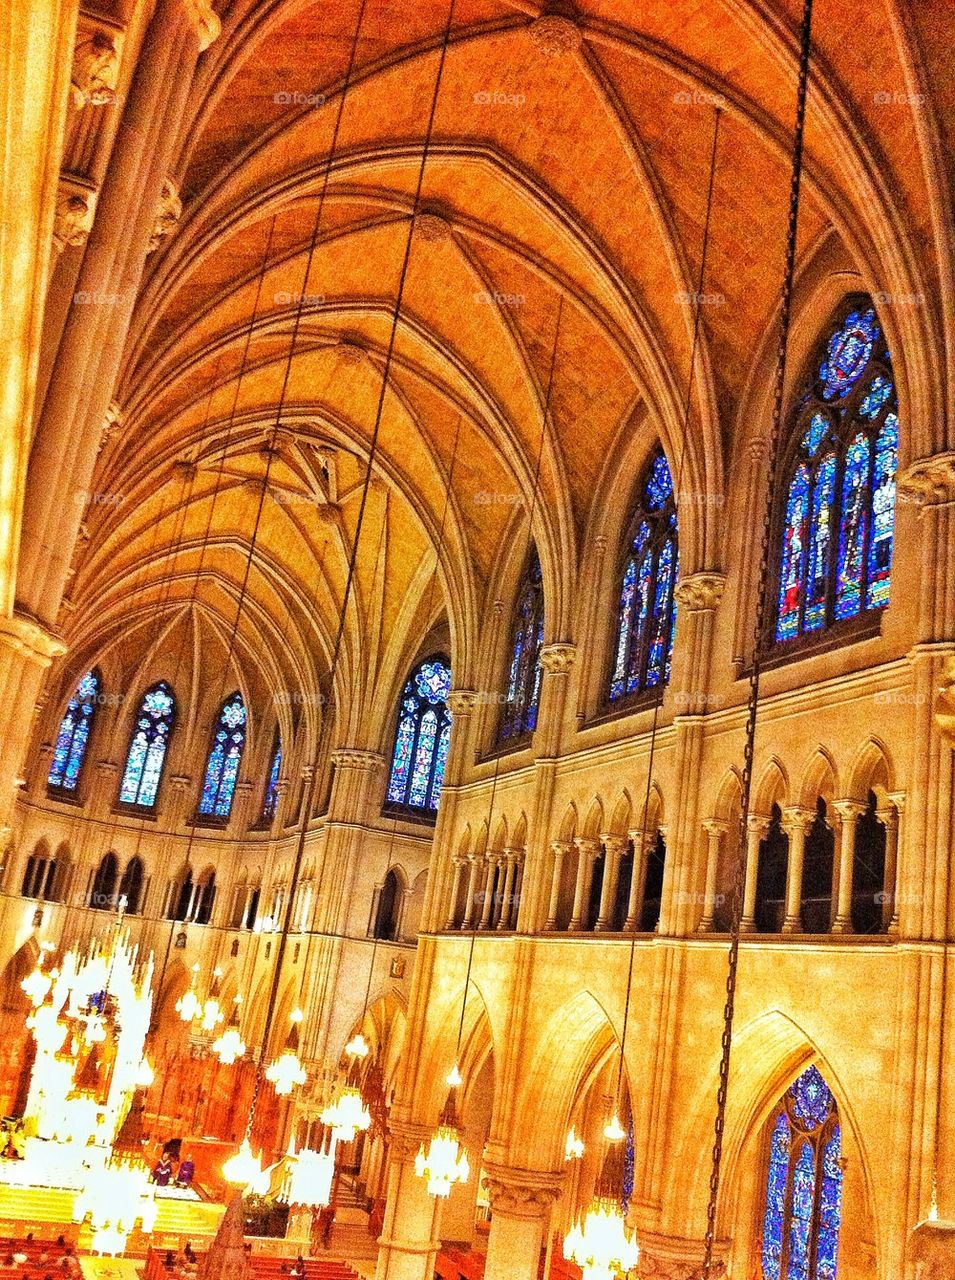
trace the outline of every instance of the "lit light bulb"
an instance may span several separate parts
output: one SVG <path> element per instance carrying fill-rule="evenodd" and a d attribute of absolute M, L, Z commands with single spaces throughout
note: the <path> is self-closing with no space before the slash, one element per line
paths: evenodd
<path fill-rule="evenodd" d="M 321 1122 L 331 1128 L 335 1141 L 350 1142 L 359 1130 L 364 1132 L 370 1127 L 371 1117 L 358 1089 L 352 1086 L 345 1086 L 337 1097 L 320 1115 Z"/>
<path fill-rule="evenodd" d="M 296 1085 L 304 1085 L 307 1080 L 307 1076 L 298 1056 L 292 1048 L 286 1048 L 279 1057 L 270 1064 L 265 1073 L 266 1078 L 273 1084 L 276 1093 L 281 1096 L 287 1096 Z"/>
<path fill-rule="evenodd" d="M 135 1078 L 135 1082 L 138 1087 L 145 1088 L 149 1088 L 154 1082 L 154 1072 L 146 1056 L 144 1055 L 139 1065 Z"/>
<path fill-rule="evenodd" d="M 222 1170 L 223 1177 L 235 1186 L 254 1187 L 260 1182 L 264 1171 L 262 1166 L 261 1159 L 253 1155 L 248 1137 L 245 1137 L 236 1153 L 223 1163 Z"/>
<path fill-rule="evenodd" d="M 212 1045 L 213 1050 L 223 1065 L 231 1065 L 244 1055 L 247 1047 L 237 1027 L 231 1026 L 226 1029 Z"/>
<path fill-rule="evenodd" d="M 346 1044 L 344 1051 L 345 1055 L 352 1058 L 360 1059 L 364 1059 L 370 1051 L 369 1047 L 360 1031 Z"/>
<path fill-rule="evenodd" d="M 585 1150 L 585 1146 L 582 1140 L 576 1135 L 575 1128 L 571 1127 L 567 1137 L 565 1148 L 565 1163 L 575 1159 L 580 1159 L 583 1155 Z"/>
<path fill-rule="evenodd" d="M 429 1142 L 426 1150 L 423 1144 L 415 1158 L 415 1171 L 418 1176 L 427 1180 L 429 1194 L 446 1199 L 455 1183 L 466 1183 L 470 1175 L 470 1169 L 467 1153 L 461 1145 L 457 1128 L 442 1123 Z"/>
<path fill-rule="evenodd" d="M 624 1217 L 617 1201 L 605 1196 L 594 1200 L 583 1219 L 574 1225 L 565 1238 L 564 1257 L 582 1267 L 583 1280 L 611 1280 L 619 1274 L 628 1274 L 639 1262 L 640 1250 L 635 1238 L 627 1234 Z"/>
<path fill-rule="evenodd" d="M 604 1135 L 610 1142 L 617 1142 L 622 1140 L 626 1137 L 626 1133 L 621 1125 L 617 1114 L 615 1114 L 604 1130 Z"/>
<path fill-rule="evenodd" d="M 453 1088 L 459 1087 L 462 1083 L 462 1077 L 458 1065 L 455 1063 L 448 1075 L 446 1079 L 447 1084 Z"/>

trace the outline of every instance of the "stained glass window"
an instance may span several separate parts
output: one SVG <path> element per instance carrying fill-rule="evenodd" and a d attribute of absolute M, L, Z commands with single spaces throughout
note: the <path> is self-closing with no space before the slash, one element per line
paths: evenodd
<path fill-rule="evenodd" d="M 237 690 L 227 698 L 220 711 L 208 758 L 199 806 L 200 815 L 227 819 L 231 812 L 237 778 L 246 740 L 247 713 L 241 694 Z"/>
<path fill-rule="evenodd" d="M 282 750 L 281 741 L 277 734 L 273 751 L 270 770 L 263 801 L 261 817 L 263 821 L 270 821 L 275 816 L 278 799 L 278 786 L 282 761 Z"/>
<path fill-rule="evenodd" d="M 146 809 L 154 807 L 174 719 L 175 703 L 171 688 L 164 682 L 160 682 L 147 691 L 142 701 L 130 742 L 119 797 L 122 803 Z"/>
<path fill-rule="evenodd" d="M 506 698 L 498 725 L 498 743 L 504 744 L 524 738 L 536 729 L 542 671 L 540 656 L 544 633 L 544 598 L 541 566 L 536 548 L 532 547 L 522 582 L 515 612 L 511 639 Z"/>
<path fill-rule="evenodd" d="M 784 642 L 888 605 L 894 530 L 898 441 L 897 401 L 888 349 L 871 300 L 858 296 L 845 305 L 814 359 L 806 390 L 799 401 L 779 512 L 779 575 L 775 641 Z"/>
<path fill-rule="evenodd" d="M 613 661 L 609 687 L 609 701 L 614 702 L 669 680 L 676 621 L 675 587 L 679 574 L 677 511 L 671 473 L 663 450 L 656 449 L 642 478 L 636 509 L 628 529 L 622 570 Z"/>
<path fill-rule="evenodd" d="M 433 656 L 420 663 L 411 674 L 402 693 L 391 770 L 386 797 L 387 804 L 409 808 L 425 814 L 433 814 L 437 811 L 447 760 L 451 722 L 447 701 L 451 685 L 450 664 L 442 656 Z"/>
<path fill-rule="evenodd" d="M 835 1101 L 819 1070 L 813 1066 L 805 1071 L 786 1094 L 771 1131 L 761 1247 L 762 1280 L 836 1280 L 842 1190 L 841 1137 Z"/>
<path fill-rule="evenodd" d="M 48 778 L 48 785 L 51 790 L 70 793 L 76 790 L 95 713 L 101 683 L 98 671 L 92 669 L 83 676 L 68 703 L 59 728 Z"/>

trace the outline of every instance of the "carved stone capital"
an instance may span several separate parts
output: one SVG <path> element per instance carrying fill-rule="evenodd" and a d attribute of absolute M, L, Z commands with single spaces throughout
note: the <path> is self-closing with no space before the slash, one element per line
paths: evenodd
<path fill-rule="evenodd" d="M 579 49 L 582 42 L 582 31 L 572 17 L 554 13 L 548 13 L 534 20 L 528 28 L 529 35 L 540 52 L 549 57 L 556 57 L 576 53 Z"/>
<path fill-rule="evenodd" d="M 542 646 L 540 653 L 540 662 L 544 670 L 550 674 L 568 674 L 573 667 L 576 657 L 576 646 L 568 643 L 559 642 Z"/>
<path fill-rule="evenodd" d="M 100 106 L 115 100 L 119 66 L 118 35 L 100 26 L 90 26 L 87 22 L 81 21 L 77 34 L 72 66 L 70 90 L 74 108 L 80 109 L 88 105 Z"/>
<path fill-rule="evenodd" d="M 391 1157 L 403 1163 L 413 1161 L 422 1144 L 427 1142 L 433 1132 L 428 1126 L 407 1121 L 398 1122 L 391 1118 L 389 1123 L 388 1144 Z"/>
<path fill-rule="evenodd" d="M 675 590 L 676 601 L 682 606 L 692 612 L 712 610 L 718 606 L 722 597 L 726 581 L 725 575 L 715 572 L 701 572 L 684 577 L 680 577 Z"/>
<path fill-rule="evenodd" d="M 573 843 L 580 854 L 585 857 L 594 858 L 601 852 L 601 846 L 599 840 L 582 837 L 575 837 Z"/>
<path fill-rule="evenodd" d="M 768 451 L 768 444 L 764 437 L 752 437 L 746 446 L 746 454 L 751 464 L 757 465 L 762 463 L 766 456 Z"/>
<path fill-rule="evenodd" d="M 626 849 L 629 839 L 625 836 L 609 834 L 601 834 L 600 840 L 608 856 L 618 857 L 622 855 Z"/>
<path fill-rule="evenodd" d="M 101 429 L 99 448 L 101 451 L 119 431 L 122 425 L 123 413 L 116 401 L 111 401 L 107 408 Z"/>
<path fill-rule="evenodd" d="M 560 1194 L 564 1179 L 563 1171 L 555 1173 L 514 1169 L 491 1165 L 485 1165 L 488 1189 L 492 1212 L 498 1215 L 529 1221 L 539 1220 L 547 1214 L 553 1202 Z"/>
<path fill-rule="evenodd" d="M 469 689 L 452 689 L 448 696 L 448 707 L 453 717 L 471 715 L 477 704 L 477 692 Z"/>
<path fill-rule="evenodd" d="M 366 749 L 344 747 L 334 751 L 332 757 L 333 762 L 338 769 L 372 770 L 384 763 L 384 757 L 380 754 Z"/>
<path fill-rule="evenodd" d="M 199 51 L 202 52 L 217 39 L 221 31 L 221 22 L 212 5 L 211 0 L 183 0 L 184 8 L 193 27 L 197 34 L 199 43 Z"/>
<path fill-rule="evenodd" d="M 809 829 L 815 817 L 814 811 L 798 806 L 792 806 L 783 811 L 782 829 L 791 836 L 800 831 L 804 833 Z"/>
<path fill-rule="evenodd" d="M 767 835 L 770 824 L 770 819 L 766 816 L 761 814 L 751 813 L 747 815 L 747 830 L 751 835 L 756 832 L 761 840 Z"/>
<path fill-rule="evenodd" d="M 68 247 L 78 247 L 84 244 L 92 227 L 96 202 L 96 192 L 94 188 L 67 175 L 60 177 L 54 215 L 53 240 L 54 251 L 58 254 Z"/>
<path fill-rule="evenodd" d="M 898 492 L 902 496 L 917 500 L 925 506 L 955 499 L 955 449 L 915 461 L 897 478 Z"/>
<path fill-rule="evenodd" d="M 729 830 L 729 822 L 725 820 L 711 818 L 703 821 L 702 828 L 707 835 L 715 837 L 725 835 Z"/>
<path fill-rule="evenodd" d="M 61 656 L 67 652 L 67 646 L 61 638 L 32 619 L 20 614 L 7 617 L 0 617 L 0 642 L 18 653 L 23 655 L 42 668 L 47 667 L 53 659 Z"/>
<path fill-rule="evenodd" d="M 648 1253 L 645 1246 L 641 1248 L 640 1267 L 640 1280 L 702 1280 L 702 1264 L 657 1257 Z M 710 1280 L 719 1280 L 726 1275 L 725 1262 L 714 1259 L 710 1272 Z"/>
<path fill-rule="evenodd" d="M 855 821 L 865 813 L 866 809 L 865 805 L 853 799 L 843 799 L 834 801 L 832 807 L 843 823 Z"/>
<path fill-rule="evenodd" d="M 182 211 L 182 205 L 176 185 L 167 177 L 163 182 L 156 218 L 148 247 L 148 253 L 158 249 L 163 240 L 172 233 L 179 221 Z"/>

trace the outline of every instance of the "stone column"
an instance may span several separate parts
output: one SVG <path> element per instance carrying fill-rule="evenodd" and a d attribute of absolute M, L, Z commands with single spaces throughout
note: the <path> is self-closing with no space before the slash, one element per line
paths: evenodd
<path fill-rule="evenodd" d="M 455 928 L 455 913 L 466 859 L 456 855 L 452 860 L 454 870 L 449 902 L 448 913 L 444 926 L 446 931 Z"/>
<path fill-rule="evenodd" d="M 486 867 L 484 891 L 481 916 L 478 928 L 483 931 L 488 929 L 494 904 L 494 891 L 496 872 L 499 861 L 499 855 L 489 852 L 486 856 Z"/>
<path fill-rule="evenodd" d="M 434 835 L 430 865 L 421 917 L 421 929 L 438 931 L 445 920 L 453 862 L 450 856 L 455 843 L 456 819 L 458 788 L 464 777 L 468 758 L 473 751 L 471 736 L 472 719 L 477 700 L 477 692 L 467 689 L 454 689 L 449 692 L 448 705 L 452 719 L 452 725 L 441 800 Z"/>
<path fill-rule="evenodd" d="M 634 847 L 634 852 L 625 931 L 632 932 L 637 929 L 641 915 L 644 884 L 648 851 L 655 837 L 655 833 L 646 832 L 641 828 L 629 831 L 629 835 Z"/>
<path fill-rule="evenodd" d="M 620 860 L 627 845 L 627 839 L 619 836 L 601 835 L 600 840 L 604 848 L 605 867 L 602 885 L 598 919 L 595 926 L 596 931 L 607 931 L 611 926 L 615 903 Z"/>
<path fill-rule="evenodd" d="M 507 930 L 511 928 L 512 917 L 514 916 L 513 901 L 514 891 L 517 879 L 517 868 L 522 854 L 520 849 L 508 849 L 503 852 L 506 861 L 501 910 L 497 925 L 497 930 Z"/>
<path fill-rule="evenodd" d="M 897 904 L 898 854 L 902 813 L 904 809 L 905 792 L 897 792 L 889 795 L 890 805 L 878 814 L 886 829 L 886 843 L 883 891 L 884 895 L 883 908 L 883 924 L 888 934 L 894 937 L 898 932 L 898 908 Z"/>
<path fill-rule="evenodd" d="M 707 855 L 703 910 L 697 932 L 712 932 L 714 925 L 717 881 L 720 852 L 723 838 L 728 833 L 728 822 L 716 819 L 708 819 L 702 825 L 707 838 Z"/>
<path fill-rule="evenodd" d="M 276 783 L 276 794 L 275 811 L 270 826 L 270 835 L 274 838 L 279 838 L 285 826 L 285 817 L 290 791 L 290 781 L 288 777 L 280 776 Z"/>
<path fill-rule="evenodd" d="M 254 793 L 257 787 L 250 781 L 244 780 L 236 783 L 232 808 L 229 820 L 229 826 L 237 833 L 244 834 L 252 824 L 254 820 L 252 810 L 255 798 Z"/>
<path fill-rule="evenodd" d="M 571 932 L 581 931 L 583 924 L 583 913 L 586 907 L 594 860 L 599 850 L 599 843 L 595 840 L 576 837 L 574 842 L 578 855 L 578 864 L 572 917 L 568 927 Z"/>
<path fill-rule="evenodd" d="M 766 837 L 769 827 L 769 820 L 764 816 L 750 813 L 747 818 L 747 844 L 743 911 L 740 928 L 742 932 L 753 932 L 756 927 L 755 917 L 758 877 L 760 844 Z"/>
<path fill-rule="evenodd" d="M 476 903 L 476 898 L 480 865 L 483 860 L 481 855 L 473 853 L 468 855 L 468 861 L 470 865 L 465 911 L 461 926 L 462 930 L 470 930 L 473 925 Z"/>
<path fill-rule="evenodd" d="M 537 1280 L 553 1203 L 559 1194 L 565 1174 L 499 1168 L 492 1165 L 487 1168 L 492 1217 L 483 1280 Z"/>
<path fill-rule="evenodd" d="M 563 871 L 564 859 L 573 850 L 573 845 L 567 841 L 554 841 L 551 846 L 553 857 L 552 876 L 547 918 L 544 929 L 551 932 L 557 928 L 557 915 Z"/>
<path fill-rule="evenodd" d="M 111 760 L 100 760 L 96 762 L 94 779 L 87 799 L 87 809 L 91 816 L 102 816 L 108 814 L 116 803 L 118 796 L 120 766 Z"/>
<path fill-rule="evenodd" d="M 414 1160 L 421 1143 L 427 1142 L 431 1131 L 423 1126 L 391 1123 L 386 1205 L 375 1275 L 376 1280 L 433 1280 L 435 1261 L 440 1248 L 440 1226 L 442 1201 L 429 1195 L 426 1182 L 415 1174 Z"/>
<path fill-rule="evenodd" d="M 851 915 L 854 869 L 854 855 L 857 820 L 865 811 L 863 804 L 850 800 L 835 801 L 834 808 L 840 819 L 841 829 L 839 843 L 838 879 L 837 892 L 837 907 L 831 930 L 835 934 L 844 934 L 853 932 Z"/>
<path fill-rule="evenodd" d="M 804 858 L 805 840 L 808 829 L 814 816 L 808 811 L 798 807 L 793 807 L 786 810 L 784 816 L 783 829 L 789 837 L 789 853 L 785 917 L 781 932 L 788 934 L 804 932 L 801 918 L 801 904 Z"/>

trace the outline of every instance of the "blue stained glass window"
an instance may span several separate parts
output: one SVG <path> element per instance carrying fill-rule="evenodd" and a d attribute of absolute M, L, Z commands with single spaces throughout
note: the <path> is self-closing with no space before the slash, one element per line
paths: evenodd
<path fill-rule="evenodd" d="M 451 668 L 445 657 L 435 656 L 420 663 L 410 675 L 402 694 L 386 799 L 387 803 L 431 815 L 437 811 L 447 760 L 450 738 L 451 717 L 447 705 L 451 684 Z"/>
<path fill-rule="evenodd" d="M 777 1119 L 772 1135 L 764 1221 L 763 1226 L 762 1259 L 764 1280 L 780 1280 L 780 1273 L 783 1245 L 785 1206 L 791 1138 L 789 1120 L 784 1112 Z"/>
<path fill-rule="evenodd" d="M 120 788 L 119 799 L 123 803 L 146 809 L 155 805 L 174 717 L 175 703 L 171 688 L 164 682 L 160 682 L 147 691 L 142 701 L 129 746 L 124 773 Z"/>
<path fill-rule="evenodd" d="M 658 448 L 650 459 L 639 488 L 636 509 L 630 521 L 623 559 L 613 660 L 608 690 L 610 703 L 669 681 L 676 622 L 675 590 L 679 574 L 678 527 L 676 504 L 671 473 L 664 452 Z"/>
<path fill-rule="evenodd" d="M 544 633 L 544 599 L 541 567 L 536 548 L 532 547 L 519 593 L 512 631 L 507 696 L 498 725 L 498 742 L 504 744 L 532 733 L 536 725 L 542 672 L 540 654 Z"/>
<path fill-rule="evenodd" d="M 863 298 L 850 303 L 843 318 L 835 324 L 815 360 L 808 388 L 797 401 L 796 418 L 785 477 L 785 500 L 780 499 L 778 553 L 779 585 L 774 636 L 777 642 L 786 642 L 889 604 L 896 496 L 895 475 L 898 457 L 897 401 L 888 349 L 870 300 Z"/>
<path fill-rule="evenodd" d="M 774 1122 L 770 1139 L 761 1248 L 763 1280 L 835 1280 L 841 1219 L 842 1178 L 840 1132 L 835 1101 L 819 1070 L 813 1066 L 804 1072 L 787 1093 Z"/>
<path fill-rule="evenodd" d="M 227 699 L 221 708 L 209 753 L 199 806 L 199 813 L 209 817 L 228 818 L 231 812 L 238 773 L 245 746 L 247 714 L 241 694 L 237 690 Z"/>
<path fill-rule="evenodd" d="M 50 789 L 73 793 L 77 786 L 94 717 L 100 689 L 100 677 L 97 671 L 91 670 L 83 676 L 68 703 L 60 724 L 47 781 Z"/>
<path fill-rule="evenodd" d="M 282 762 L 282 747 L 280 738 L 276 737 L 276 741 L 273 752 L 270 770 L 263 801 L 261 818 L 265 821 L 269 821 L 275 816 L 278 800 L 278 786 Z"/>

